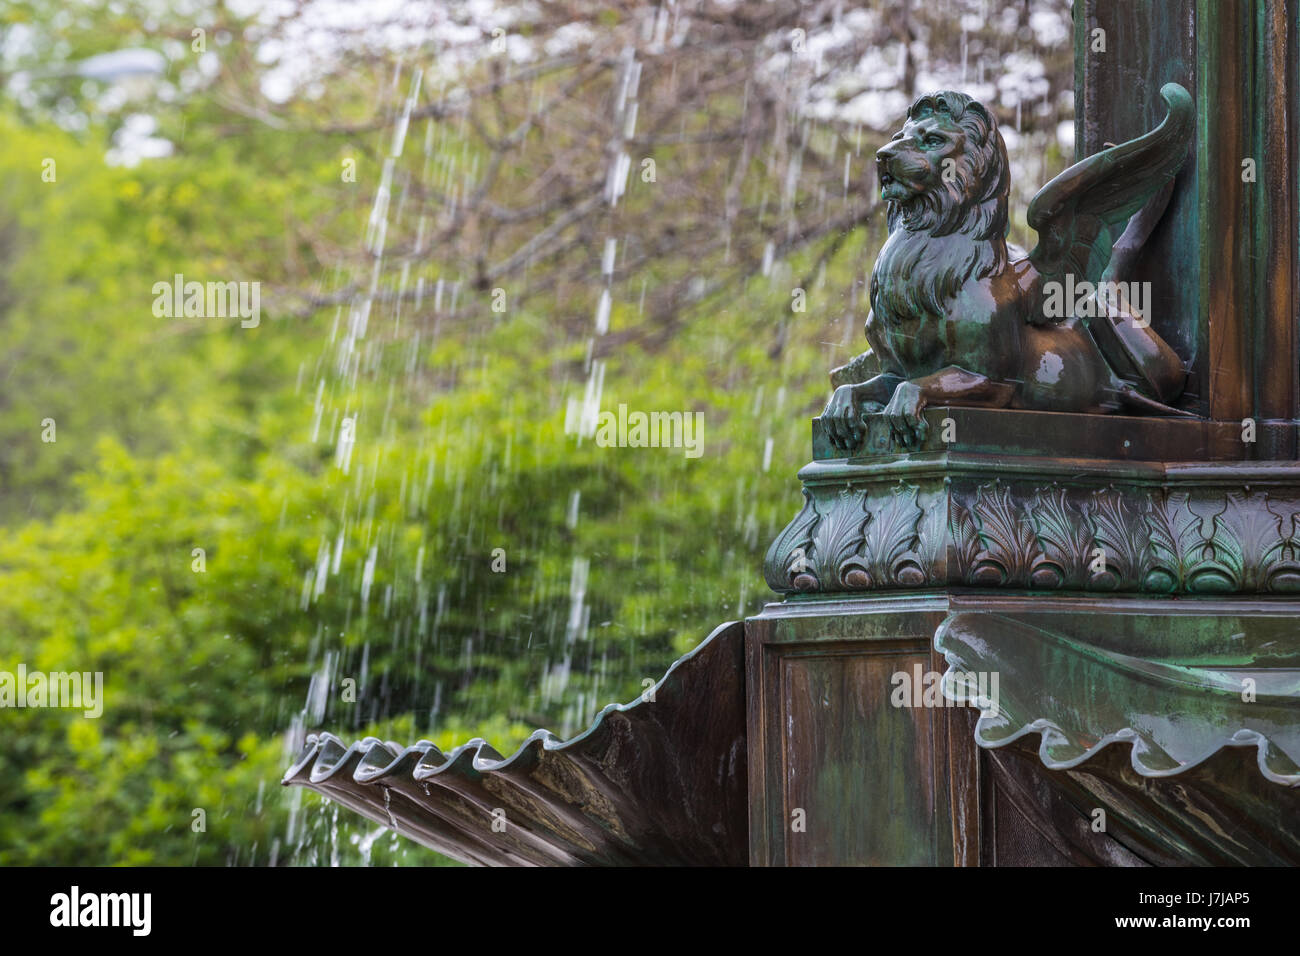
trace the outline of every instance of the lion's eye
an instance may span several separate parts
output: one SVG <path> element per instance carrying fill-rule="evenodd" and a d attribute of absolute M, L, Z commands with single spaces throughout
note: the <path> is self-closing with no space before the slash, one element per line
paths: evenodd
<path fill-rule="evenodd" d="M 924 145 L 928 148 L 938 148 L 944 145 L 945 141 L 941 136 L 934 134 L 930 134 L 924 138 Z"/>

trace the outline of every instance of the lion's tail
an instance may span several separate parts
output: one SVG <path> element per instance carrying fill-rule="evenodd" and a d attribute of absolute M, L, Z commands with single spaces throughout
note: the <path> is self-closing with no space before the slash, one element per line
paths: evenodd
<path fill-rule="evenodd" d="M 1171 407 L 1144 396 L 1131 386 L 1127 386 L 1118 390 L 1118 394 L 1122 402 L 1132 408 L 1147 412 L 1182 417 L 1198 418 L 1198 416 L 1191 412 Z"/>

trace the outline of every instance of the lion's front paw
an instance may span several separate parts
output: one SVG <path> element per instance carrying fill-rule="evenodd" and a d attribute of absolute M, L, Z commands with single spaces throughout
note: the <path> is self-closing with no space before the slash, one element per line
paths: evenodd
<path fill-rule="evenodd" d="M 861 411 L 856 399 L 855 385 L 840 385 L 835 391 L 821 417 L 827 436 L 834 447 L 846 452 L 851 451 L 859 445 L 863 437 L 863 427 Z"/>
<path fill-rule="evenodd" d="M 925 402 L 921 388 L 910 381 L 899 383 L 884 411 L 885 416 L 889 422 L 893 439 L 905 448 L 915 448 L 924 440 L 928 432 L 928 425 L 922 416 Z"/>

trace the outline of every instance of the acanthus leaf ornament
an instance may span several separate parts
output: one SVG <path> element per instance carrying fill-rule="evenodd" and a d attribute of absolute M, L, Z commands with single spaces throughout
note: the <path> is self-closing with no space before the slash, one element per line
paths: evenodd
<path fill-rule="evenodd" d="M 1085 512 L 1092 527 L 1098 553 L 1089 567 L 1089 585 L 1102 590 L 1134 590 L 1146 574 L 1149 563 L 1149 548 L 1145 530 L 1133 505 L 1114 487 L 1095 490 L 1085 505 Z"/>
<path fill-rule="evenodd" d="M 984 547 L 976 557 L 975 567 L 971 576 L 974 583 L 985 584 L 998 584 L 1009 587 L 1029 587 L 1032 569 L 1041 552 L 1031 524 L 1025 517 L 1008 488 L 998 481 L 979 488 L 975 511 L 979 524 L 979 535 Z"/>
<path fill-rule="evenodd" d="M 1055 486 L 1030 500 L 1026 508 L 1037 534 L 1042 554 L 1032 569 L 1031 582 L 1035 587 L 1056 588 L 1080 588 L 1087 581 L 1088 556 L 1091 552 L 1093 537 L 1081 510 L 1071 502 L 1064 487 Z"/>
<path fill-rule="evenodd" d="M 820 518 L 813 532 L 812 543 L 812 558 L 822 590 L 831 582 L 839 588 L 859 589 L 871 586 L 871 582 L 862 580 L 863 569 L 859 549 L 864 539 L 864 529 L 871 517 L 863 510 L 863 499 L 849 488 L 830 498 L 819 511 Z"/>
<path fill-rule="evenodd" d="M 1171 594 L 1300 593 L 1300 493 L 1289 496 L 1235 489 L 1158 489 L 1110 484 L 1086 489 L 1056 483 L 1028 485 L 995 481 L 962 486 L 883 482 L 815 494 L 807 491 L 804 507 L 773 545 L 764 564 L 768 583 L 778 592 L 829 593 L 946 586 L 1005 587 L 1042 591 Z"/>
<path fill-rule="evenodd" d="M 874 580 L 902 586 L 918 586 L 924 583 L 924 575 L 915 550 L 917 526 L 923 516 L 923 511 L 917 503 L 917 487 L 912 485 L 900 485 L 894 489 L 890 498 L 875 512 L 867 530 L 865 547 L 870 573 Z"/>
<path fill-rule="evenodd" d="M 1202 518 L 1190 510 L 1188 492 L 1168 491 L 1157 497 L 1144 515 L 1151 548 L 1151 564 L 1143 583 L 1146 590 L 1157 592 L 1172 592 L 1186 587 L 1196 569 L 1205 561 L 1209 543 L 1202 534 Z"/>
<path fill-rule="evenodd" d="M 1231 491 L 1226 497 L 1224 509 L 1213 517 L 1215 531 L 1212 540 L 1214 564 L 1228 579 L 1231 591 L 1262 590 L 1268 580 L 1271 563 L 1280 558 L 1285 543 L 1281 530 L 1281 518 L 1268 509 L 1267 495 L 1262 493 L 1251 495 Z"/>
<path fill-rule="evenodd" d="M 764 564 L 765 577 L 768 584 L 774 591 L 808 591 L 817 589 L 818 582 L 811 571 L 808 552 L 811 547 L 813 529 L 818 521 L 818 515 L 814 507 L 811 492 L 803 489 L 804 503 L 802 509 L 770 546 Z"/>

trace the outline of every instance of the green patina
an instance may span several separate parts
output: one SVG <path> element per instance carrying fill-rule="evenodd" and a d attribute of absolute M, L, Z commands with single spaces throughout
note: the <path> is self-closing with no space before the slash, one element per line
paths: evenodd
<path fill-rule="evenodd" d="M 1185 415 L 1165 404 L 1181 397 L 1187 377 L 1183 360 L 1152 328 L 1144 287 L 1124 277 L 1169 203 L 1172 179 L 1186 158 L 1196 115 L 1189 93 L 1175 82 L 1160 90 L 1169 114 L 1157 128 L 1131 141 L 1102 150 L 1051 180 L 1031 202 L 1027 218 L 1041 239 L 1027 256 L 1007 246 L 1009 169 L 1005 145 L 991 112 L 968 96 L 948 90 L 921 97 L 912 105 L 902 130 L 875 156 L 883 200 L 888 204 L 889 235 L 872 271 L 866 333 L 874 360 L 864 355 L 831 374 L 838 386 L 821 418 L 831 443 L 848 452 L 861 442 L 865 414 L 883 413 L 899 446 L 910 449 L 925 439 L 928 427 L 921 410 L 933 404 L 1101 413 L 1122 409 Z"/>

